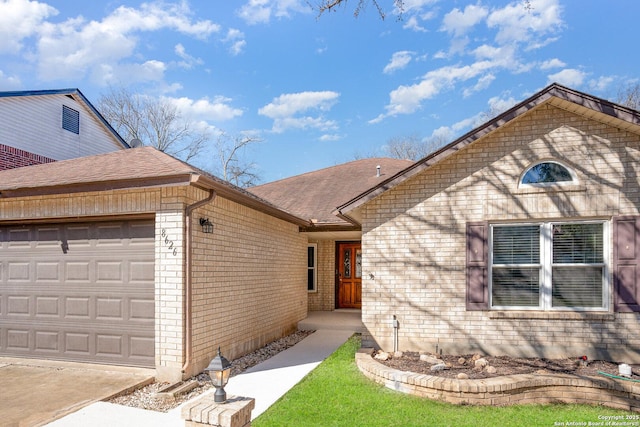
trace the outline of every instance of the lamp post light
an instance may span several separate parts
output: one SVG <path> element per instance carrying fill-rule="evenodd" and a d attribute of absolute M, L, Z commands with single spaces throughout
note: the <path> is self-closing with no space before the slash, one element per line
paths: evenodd
<path fill-rule="evenodd" d="M 231 369 L 231 363 L 221 355 L 220 347 L 219 346 L 217 354 L 211 361 L 209 365 L 205 370 L 209 376 L 216 390 L 214 394 L 214 402 L 218 403 L 222 403 L 226 402 L 226 394 L 224 387 L 227 385 Z"/>

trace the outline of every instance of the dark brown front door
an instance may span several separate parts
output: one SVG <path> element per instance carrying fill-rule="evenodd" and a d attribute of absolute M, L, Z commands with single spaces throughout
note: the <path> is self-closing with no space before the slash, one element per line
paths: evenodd
<path fill-rule="evenodd" d="M 362 252 L 360 242 L 353 242 L 349 243 L 338 243 L 338 308 L 361 308 L 362 272 Z"/>

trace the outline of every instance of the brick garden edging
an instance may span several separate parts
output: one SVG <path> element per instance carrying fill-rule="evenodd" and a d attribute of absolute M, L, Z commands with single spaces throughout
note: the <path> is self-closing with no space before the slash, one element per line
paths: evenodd
<path fill-rule="evenodd" d="M 453 379 L 402 371 L 385 366 L 372 358 L 373 348 L 362 348 L 356 354 L 356 363 L 361 372 L 370 379 L 391 389 L 409 394 L 461 405 L 488 405 L 501 406 L 519 404 L 571 403 L 597 405 L 630 411 L 640 412 L 640 383 L 632 382 L 605 377 L 592 377 L 563 374 L 523 374 L 503 376 L 486 379 Z"/>

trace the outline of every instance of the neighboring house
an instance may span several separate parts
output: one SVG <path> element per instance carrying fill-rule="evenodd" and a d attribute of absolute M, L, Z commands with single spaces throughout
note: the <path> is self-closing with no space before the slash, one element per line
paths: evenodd
<path fill-rule="evenodd" d="M 128 144 L 116 132 L 78 89 L 0 92 L 0 170 L 45 163 L 98 154 L 129 148 Z"/>
<path fill-rule="evenodd" d="M 393 316 L 399 321 L 398 335 L 399 349 L 461 354 L 474 353 L 555 357 L 584 355 L 629 363 L 640 363 L 640 112 L 554 84 L 340 207 L 339 213 L 362 227 L 363 271 L 362 317 L 366 331 L 363 342 L 387 349 L 394 349 Z"/>
<path fill-rule="evenodd" d="M 348 200 L 388 179 L 415 162 L 408 160 L 402 160 L 387 158 L 369 158 L 350 162 L 261 185 L 248 189 L 253 193 L 288 212 L 310 221 L 313 226 L 300 229 L 308 240 L 307 266 L 308 270 L 307 286 L 310 311 L 329 311 L 341 308 L 361 308 L 362 256 L 360 227 L 336 215 L 335 208 Z"/>
<path fill-rule="evenodd" d="M 306 265 L 307 237 L 298 231 L 312 223 L 283 211 L 249 193 L 149 147 L 145 147 L 21 168 L 0 171 L 0 355 L 152 367 L 160 380 L 176 381 L 202 371 L 214 356 L 219 345 L 227 358 L 238 357 L 295 330 L 307 313 Z M 212 223 L 213 233 L 206 233 L 202 224 Z"/>

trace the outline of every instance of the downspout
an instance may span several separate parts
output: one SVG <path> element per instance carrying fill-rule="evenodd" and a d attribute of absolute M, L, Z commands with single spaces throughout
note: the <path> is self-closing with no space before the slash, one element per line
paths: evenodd
<path fill-rule="evenodd" d="M 184 363 L 182 367 L 183 374 L 191 367 L 192 345 L 192 271 L 191 267 L 192 249 L 192 233 L 191 226 L 192 220 L 191 216 L 194 210 L 214 200 L 216 196 L 216 192 L 210 188 L 208 197 L 193 204 L 186 207 L 185 212 L 185 264 L 186 268 L 185 289 L 185 296 L 183 302 L 183 313 L 185 313 L 184 331 L 185 339 L 185 348 L 183 352 L 184 356 Z"/>

